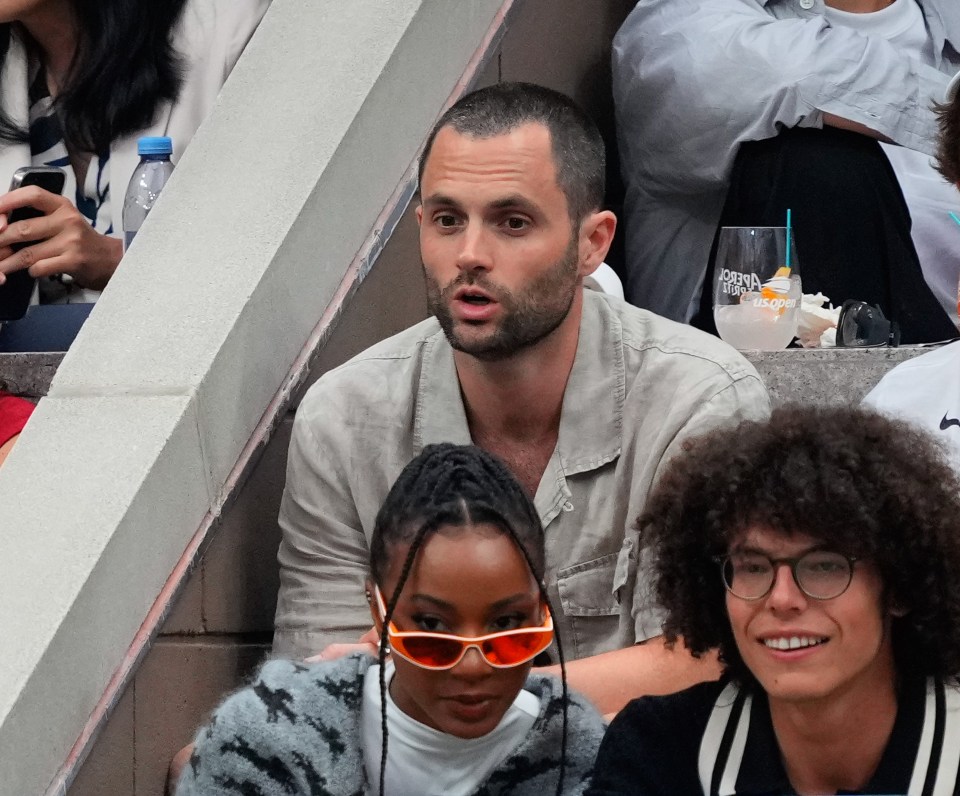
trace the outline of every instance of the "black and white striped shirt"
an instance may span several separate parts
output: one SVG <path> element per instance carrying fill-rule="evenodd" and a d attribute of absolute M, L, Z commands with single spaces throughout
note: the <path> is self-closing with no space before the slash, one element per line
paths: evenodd
<path fill-rule="evenodd" d="M 699 685 L 674 695 L 633 700 L 615 719 L 604 738 L 596 765 L 594 783 L 588 793 L 597 796 L 613 794 L 735 796 L 771 796 L 795 793 L 783 766 L 765 694 L 722 682 Z M 898 695 L 898 714 L 879 765 L 861 793 L 918 796 L 960 796 L 960 688 L 932 678 L 907 677 Z"/>

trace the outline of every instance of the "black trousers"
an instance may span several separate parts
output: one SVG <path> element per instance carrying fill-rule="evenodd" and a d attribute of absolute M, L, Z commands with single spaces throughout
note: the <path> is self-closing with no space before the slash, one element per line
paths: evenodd
<path fill-rule="evenodd" d="M 904 343 L 930 342 L 957 337 L 959 331 L 926 284 L 912 239 L 910 214 L 894 172 L 879 143 L 864 136 L 831 128 L 822 129 L 790 128 L 775 138 L 741 144 L 719 226 L 784 226 L 787 208 L 792 209 L 795 246 L 804 293 L 824 293 L 836 307 L 849 297 L 880 306 L 887 318 L 899 322 Z M 716 334 L 712 310 L 712 289 L 717 240 L 715 236 L 699 311 L 692 323 Z"/>

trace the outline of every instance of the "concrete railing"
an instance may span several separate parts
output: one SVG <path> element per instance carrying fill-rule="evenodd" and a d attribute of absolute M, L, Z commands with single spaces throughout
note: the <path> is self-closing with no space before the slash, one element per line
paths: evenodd
<path fill-rule="evenodd" d="M 49 391 L 0 475 L 0 639 L 0 794 L 62 793 L 165 614 L 212 527 L 266 439 L 343 304 L 364 276 L 412 192 L 411 168 L 425 130 L 476 70 L 511 3 L 498 0 L 352 0 L 348 12 L 339 0 L 276 0 L 115 278 L 62 363 Z"/>
<path fill-rule="evenodd" d="M 770 394 L 774 405 L 794 402 L 848 406 L 858 404 L 888 370 L 900 363 L 931 350 L 925 347 L 912 346 L 897 348 L 839 349 L 820 349 L 788 350 L 776 352 L 746 352 L 745 356 L 754 364 Z"/>

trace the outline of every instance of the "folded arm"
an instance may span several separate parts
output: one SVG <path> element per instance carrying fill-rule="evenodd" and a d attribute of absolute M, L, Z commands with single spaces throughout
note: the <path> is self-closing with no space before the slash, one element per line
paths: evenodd
<path fill-rule="evenodd" d="M 949 77 L 908 57 L 885 40 L 842 27 L 831 27 L 821 18 L 776 19 L 756 3 L 739 0 L 651 0 L 639 4 L 620 30 L 614 42 L 614 90 L 624 158 L 651 191 L 659 187 L 694 192 L 727 176 L 740 142 L 774 137 L 782 127 L 834 124 L 932 154 L 938 132 L 931 102 L 942 98 Z"/>
<path fill-rule="evenodd" d="M 273 648 L 275 653 L 296 658 L 304 658 L 320 652 L 331 643 L 354 641 L 370 627 L 371 617 L 364 599 L 364 582 L 368 571 L 369 549 L 347 481 L 349 458 L 327 440 L 319 440 L 307 421 L 298 414 L 288 456 L 287 479 L 279 515 L 282 537 L 279 553 L 280 581 Z"/>

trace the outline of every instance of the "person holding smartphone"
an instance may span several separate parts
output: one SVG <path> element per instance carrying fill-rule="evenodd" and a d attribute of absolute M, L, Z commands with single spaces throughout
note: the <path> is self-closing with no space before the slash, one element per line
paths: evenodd
<path fill-rule="evenodd" d="M 0 195 L 0 285 L 11 272 L 26 269 L 41 280 L 40 302 L 94 302 L 117 268 L 122 255 L 121 216 L 123 193 L 138 162 L 136 140 L 143 135 L 167 135 L 173 138 L 176 160 L 190 141 L 269 4 L 269 0 L 161 0 L 145 3 L 135 0 L 20 0 L 0 6 L 0 180 L 22 166 L 59 166 L 68 173 L 62 197 L 34 185 Z M 42 213 L 39 218 L 8 224 L 9 214 L 28 206 Z M 28 241 L 32 243 L 15 252 L 14 245 Z"/>

